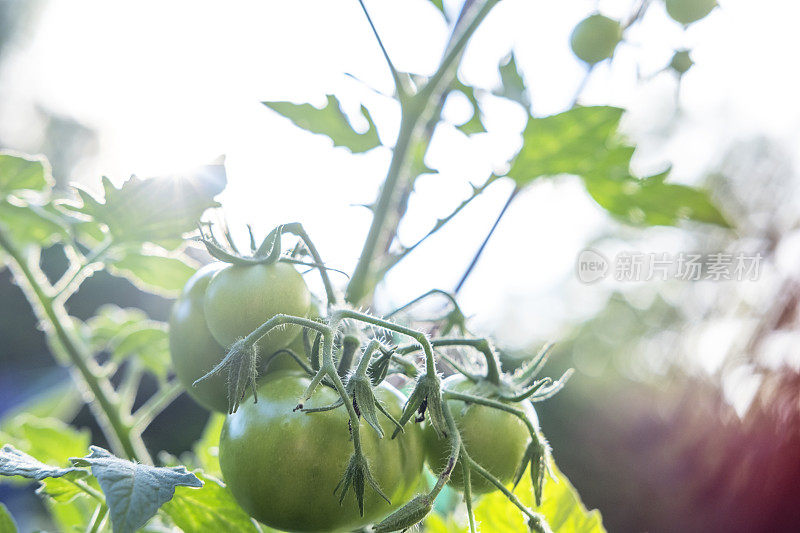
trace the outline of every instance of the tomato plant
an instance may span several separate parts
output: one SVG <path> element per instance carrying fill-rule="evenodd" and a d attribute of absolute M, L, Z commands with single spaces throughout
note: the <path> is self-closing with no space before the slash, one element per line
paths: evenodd
<path fill-rule="evenodd" d="M 462 400 L 449 400 L 449 404 L 456 425 L 464 442 L 463 446 L 466 452 L 500 481 L 505 484 L 511 483 L 522 461 L 530 439 L 530 435 L 523 421 L 512 414 L 481 405 L 467 403 Z M 432 470 L 441 471 L 445 466 L 448 455 L 446 441 L 439 438 L 429 426 L 425 432 L 426 453 Z M 459 373 L 446 379 L 443 383 L 443 390 L 481 395 L 486 384 L 476 384 Z M 477 477 L 472 481 L 472 491 L 480 493 L 492 492 L 498 489 L 485 479 Z M 459 460 L 451 476 L 451 484 L 460 490 L 464 490 L 463 466 Z M 532 412 L 532 406 L 527 402 L 523 402 L 522 407 Z M 535 412 L 531 417 L 535 422 Z"/>
<path fill-rule="evenodd" d="M 220 463 L 225 481 L 239 503 L 254 517 L 268 526 L 289 531 L 312 531 L 353 530 L 373 522 L 410 500 L 421 479 L 423 460 L 422 436 L 420 426 L 409 426 L 404 433 L 394 440 L 382 442 L 374 432 L 365 434 L 363 442 L 365 455 L 373 468 L 373 475 L 392 504 L 388 504 L 374 491 L 364 497 L 365 514 L 361 517 L 353 493 L 348 494 L 341 505 L 332 488 L 338 483 L 351 455 L 350 435 L 347 429 L 348 416 L 343 409 L 299 416 L 293 412 L 297 399 L 309 384 L 309 378 L 295 373 L 277 373 L 267 377 L 259 388 L 259 402 L 246 401 L 238 411 L 227 417 L 220 440 Z M 376 394 L 394 416 L 399 418 L 405 398 L 391 386 L 381 385 Z M 323 388 L 314 398 L 314 406 L 334 403 L 339 396 L 333 389 Z"/>
<path fill-rule="evenodd" d="M 380 533 L 433 524 L 437 499 L 449 484 L 462 491 L 469 531 L 476 532 L 476 508 L 499 497 L 497 513 L 524 520 L 530 530 L 540 533 L 572 523 L 590 523 L 592 531 L 603 531 L 598 515 L 587 512 L 569 484 L 548 491 L 547 471 L 560 475 L 532 405 L 561 391 L 572 371 L 555 380 L 537 377 L 549 356 L 547 347 L 512 374 L 502 371 L 501 354 L 491 339 L 473 335 L 458 295 L 510 204 L 535 181 L 567 174 L 575 177 L 599 206 L 626 224 L 673 225 L 685 220 L 725 226 L 729 223 L 703 190 L 667 181 L 669 171 L 652 176 L 637 175 L 630 164 L 636 147 L 621 131 L 622 107 L 577 105 L 595 64 L 613 57 L 627 30 L 643 18 L 648 1 L 621 22 L 596 13 L 578 23 L 571 37 L 572 50 L 586 65 L 586 75 L 569 108 L 551 115 L 534 114 L 526 85 L 513 53 L 498 62 L 500 87 L 475 87 L 458 79 L 459 67 L 470 39 L 499 0 L 468 0 L 457 18 L 434 1 L 451 35 L 436 69 L 424 76 L 397 71 L 364 8 L 394 84 L 392 103 L 401 112 L 398 131 L 381 135 L 366 105 L 359 109 L 367 128 L 354 128 L 336 96 L 328 95 L 324 107 L 277 101 L 263 102 L 270 110 L 356 154 L 376 149 L 389 137 L 397 140 L 385 149 L 387 173 L 370 208 L 371 220 L 352 272 L 341 272 L 325 261 L 301 222 L 278 225 L 258 244 L 251 228 L 249 252 L 242 254 L 226 223 L 211 224 L 227 179 L 222 163 L 178 179 L 132 177 L 119 186 L 103 178 L 101 199 L 78 187 L 70 197 L 54 187 L 49 165 L 41 158 L 0 151 L 0 256 L 31 305 L 58 364 L 69 367 L 75 393 L 87 404 L 109 449 L 89 445 L 89 435 L 58 419 L 33 416 L 46 410 L 38 404 L 12 425 L 0 420 L 0 474 L 34 480 L 61 530 L 132 532 L 144 528 L 192 531 L 259 531 L 254 520 L 288 531 L 337 531 L 365 527 Z M 525 119 L 518 150 L 497 170 L 451 205 L 416 242 L 406 243 L 398 235 L 419 175 L 435 173 L 424 158 L 437 130 L 453 127 L 466 136 L 483 134 L 486 95 L 516 104 Z M 375 294 L 393 268 L 460 215 L 461 211 L 500 180 L 510 185 L 510 194 L 452 292 L 435 287 L 390 312 Z M 167 325 L 136 309 L 104 308 L 85 321 L 71 315 L 67 303 L 91 275 L 100 270 L 129 279 L 142 291 L 177 299 Z M 204 437 L 178 457 L 154 448 L 146 430 L 184 391 L 208 409 L 228 413 L 220 431 L 221 414 L 214 413 Z M 669 14 L 684 23 L 703 17 L 714 5 L 667 1 Z M 451 95 L 460 94 L 469 104 L 471 118 L 458 126 L 441 116 Z M 49 248 L 58 248 L 69 263 L 61 275 L 44 275 L 40 258 Z M 438 299 L 447 307 L 443 313 L 410 313 L 418 303 Z M 677 52 L 671 66 L 681 74 L 692 65 L 687 52 Z M 527 496 L 518 496 L 507 486 L 525 479 Z M 285 198 L 299 216 L 304 213 L 303 198 Z M 433 478 L 421 483 L 425 449 Z M 319 276 L 320 289 L 312 294 L 304 276 Z M 10 523 L 0 506 L 0 525 Z M 430 268 L 448 266 L 448 256 Z"/>
<path fill-rule="evenodd" d="M 217 272 L 209 282 L 204 301 L 204 310 L 208 327 L 215 339 L 224 346 L 230 346 L 237 339 L 245 336 L 267 320 L 278 314 L 287 314 L 297 316 L 307 316 L 311 303 L 310 293 L 302 277 L 292 265 L 284 263 L 244 265 L 231 265 Z M 299 334 L 297 328 L 287 329 L 272 332 L 261 341 L 260 348 L 267 353 L 272 353 L 289 345 Z"/>

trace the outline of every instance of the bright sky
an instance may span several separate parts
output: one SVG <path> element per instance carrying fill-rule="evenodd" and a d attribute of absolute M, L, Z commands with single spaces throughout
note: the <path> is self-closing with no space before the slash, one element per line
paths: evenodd
<path fill-rule="evenodd" d="M 278 223 L 297 220 L 305 224 L 329 264 L 350 271 L 360 250 L 370 219 L 368 211 L 353 205 L 372 202 L 391 155 L 386 147 L 358 157 L 298 128 L 258 103 L 265 99 L 323 104 L 325 93 L 337 93 L 350 113 L 363 101 L 370 109 L 385 143 L 392 145 L 399 113 L 391 101 L 343 75 L 348 71 L 379 91 L 390 92 L 392 81 L 356 0 L 110 2 L 106 0 L 49 1 L 28 40 L 1 73 L 7 87 L 0 101 L 0 132 L 24 149 L 37 141 L 25 111 L 33 101 L 96 128 L 100 135 L 100 154 L 78 167 L 73 178 L 88 184 L 104 173 L 119 182 L 132 173 L 142 176 L 179 172 L 227 154 L 229 186 L 223 198 L 229 223 L 242 229 L 247 222 L 264 232 Z M 672 161 L 675 180 L 693 181 L 716 164 L 729 142 L 762 132 L 785 144 L 790 153 L 800 153 L 800 79 L 786 52 L 800 50 L 800 3 L 781 0 L 721 0 L 722 8 L 685 32 L 668 19 L 659 1 L 619 49 L 614 65 L 601 65 L 584 93 L 583 103 L 609 103 L 632 108 L 626 120 L 631 135 L 642 144 L 636 162 L 644 169 L 656 169 Z M 477 315 L 477 323 L 491 329 L 513 313 L 517 320 L 499 330 L 513 344 L 555 334 L 564 320 L 593 313 L 607 289 L 580 285 L 573 278 L 575 258 L 588 240 L 610 224 L 608 217 L 588 198 L 576 180 L 543 181 L 525 192 L 512 208 L 463 293 L 466 310 Z M 498 83 L 497 63 L 513 47 L 530 88 L 535 113 L 548 114 L 565 110 L 584 72 L 568 49 L 568 36 L 575 23 L 595 8 L 594 1 L 555 2 L 504 0 L 472 41 L 460 76 L 463 81 L 490 89 Z M 501 168 L 519 145 L 525 115 L 514 105 L 489 96 L 484 100 L 488 133 L 469 139 L 449 126 L 438 131 L 427 161 L 439 174 L 420 178 L 401 237 L 409 243 L 469 194 L 468 182 L 482 182 L 494 168 Z M 499 182 L 449 227 L 396 269 L 382 290 L 387 299 L 399 303 L 432 288 L 453 288 L 508 194 L 509 184 Z M 425 0 L 369 0 L 365 1 L 397 67 L 426 75 L 435 68 L 447 35 L 441 15 Z M 669 60 L 674 48 L 691 46 L 696 65 L 685 78 L 681 94 L 684 118 L 679 128 L 673 128 L 675 78 L 668 73 L 656 74 Z M 621 18 L 632 9 L 631 0 L 599 1 L 603 13 Z M 464 102 L 453 101 L 444 114 L 455 123 L 466 119 Z M 459 2 L 447 2 L 454 14 Z"/>

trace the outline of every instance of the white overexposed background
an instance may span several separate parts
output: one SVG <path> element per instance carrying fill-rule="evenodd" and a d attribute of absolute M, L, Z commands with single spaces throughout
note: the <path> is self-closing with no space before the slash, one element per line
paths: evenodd
<path fill-rule="evenodd" d="M 264 99 L 324 104 L 325 94 L 336 93 L 358 128 L 366 127 L 357 107 L 363 102 L 370 110 L 385 144 L 391 147 L 398 125 L 398 107 L 381 93 L 391 92 L 391 77 L 356 0 L 161 1 L 53 0 L 41 4 L 41 12 L 1 71 L 0 136 L 24 151 L 40 142 L 35 105 L 82 122 L 99 133 L 98 151 L 80 162 L 70 179 L 95 188 L 102 174 L 119 184 L 130 174 L 145 176 L 181 172 L 226 155 L 229 184 L 222 197 L 226 219 L 240 234 L 247 222 L 263 233 L 280 222 L 302 221 L 330 265 L 351 272 L 367 231 L 371 213 L 357 205 L 373 202 L 391 156 L 389 147 L 354 156 L 322 136 L 308 134 L 259 103 Z M 732 142 L 764 134 L 792 154 L 800 154 L 800 82 L 792 52 L 800 49 L 800 3 L 777 0 L 721 0 L 721 7 L 686 31 L 667 17 L 662 2 L 656 2 L 618 50 L 613 63 L 599 65 L 580 99 L 583 104 L 613 104 L 630 108 L 624 126 L 640 147 L 634 162 L 643 173 L 673 163 L 673 181 L 696 182 L 717 164 Z M 474 315 L 477 329 L 497 332 L 513 345 L 558 334 L 565 323 L 594 313 L 604 301 L 608 287 L 580 285 L 574 278 L 575 258 L 590 239 L 615 223 L 589 198 L 575 178 L 535 183 L 513 204 L 462 294 L 466 311 Z M 610 16 L 626 17 L 635 4 L 628 0 L 547 2 L 524 0 L 503 0 L 473 38 L 460 73 L 462 81 L 490 90 L 499 84 L 498 63 L 512 48 L 529 87 L 535 115 L 565 111 L 584 74 L 584 68 L 571 54 L 567 41 L 574 24 L 597 7 Z M 482 100 L 488 133 L 468 138 L 449 125 L 438 129 L 426 162 L 439 173 L 420 177 L 400 237 L 410 243 L 470 194 L 469 182 L 482 183 L 493 169 L 501 169 L 518 148 L 526 117 L 518 105 L 487 95 Z M 431 288 L 453 288 L 512 188 L 502 181 L 493 186 L 450 225 L 393 270 L 379 292 L 384 305 L 403 302 Z M 425 0 L 367 0 L 367 6 L 398 69 L 428 75 L 435 69 L 447 37 L 447 26 L 438 11 Z M 696 66 L 684 77 L 676 108 L 676 76 L 662 71 L 676 48 L 691 47 Z M 454 96 L 445 109 L 445 119 L 456 125 L 468 118 L 468 104 Z M 673 247 L 682 229 L 659 229 L 653 235 Z M 455 16 L 459 2 L 445 2 Z"/>

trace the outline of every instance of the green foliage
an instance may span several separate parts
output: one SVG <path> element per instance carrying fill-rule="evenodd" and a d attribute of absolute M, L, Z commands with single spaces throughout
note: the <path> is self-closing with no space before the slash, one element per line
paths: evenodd
<path fill-rule="evenodd" d="M 0 151 L 0 197 L 23 190 L 41 191 L 52 186 L 53 180 L 50 167 L 46 160 L 40 156 L 30 156 L 8 151 Z"/>
<path fill-rule="evenodd" d="M 13 443 L 16 448 L 42 462 L 60 465 L 65 465 L 69 456 L 82 454 L 88 446 L 90 441 L 90 435 L 88 430 L 79 430 L 60 420 L 53 418 L 38 418 L 30 414 L 22 414 L 9 419 L 3 423 L 0 432 L 0 441 Z"/>
<path fill-rule="evenodd" d="M 501 81 L 501 87 L 493 92 L 494 95 L 515 101 L 527 109 L 530 109 L 531 104 L 524 80 L 518 69 L 516 62 L 515 54 L 512 51 L 503 61 L 499 66 L 499 73 Z"/>
<path fill-rule="evenodd" d="M 169 351 L 166 324 L 149 319 L 143 312 L 137 309 L 122 309 L 113 305 L 102 306 L 96 316 L 86 322 L 90 330 L 91 342 L 97 351 L 108 351 L 114 360 L 120 362 L 133 357 L 157 377 L 164 379 L 169 371 Z"/>
<path fill-rule="evenodd" d="M 203 483 L 202 488 L 198 489 L 183 487 L 176 487 L 174 498 L 163 505 L 163 509 L 176 525 L 185 533 L 204 533 L 212 531 L 226 531 L 246 533 L 250 532 L 257 533 L 259 530 L 250 517 L 236 502 L 229 490 L 217 480 L 204 474 L 198 473 L 198 477 Z"/>
<path fill-rule="evenodd" d="M 1 501 L 0 504 L 0 533 L 17 533 L 17 526 L 7 508 Z"/>
<path fill-rule="evenodd" d="M 541 118 L 531 116 L 523 133 L 523 146 L 513 161 L 507 175 L 522 188 L 538 178 L 566 174 L 576 175 L 582 178 L 590 195 L 604 208 L 623 221 L 634 224 L 671 225 L 687 219 L 724 226 L 730 225 L 703 191 L 682 185 L 664 183 L 667 173 L 645 178 L 631 176 L 630 163 L 636 147 L 626 143 L 618 129 L 623 110 L 614 106 L 575 107 L 567 112 Z"/>
<path fill-rule="evenodd" d="M 381 145 L 375 125 L 366 107 L 361 106 L 361 113 L 368 124 L 368 129 L 363 133 L 356 132 L 341 109 L 339 101 L 334 95 L 327 95 L 327 104 L 322 108 L 317 108 L 309 104 L 296 104 L 289 102 L 262 102 L 266 106 L 289 119 L 297 126 L 313 133 L 327 135 L 333 142 L 334 146 L 344 146 L 354 153 L 363 153 Z"/>
<path fill-rule="evenodd" d="M 146 254 L 134 252 L 129 252 L 119 259 L 110 264 L 112 273 L 126 277 L 143 290 L 153 293 L 174 296 L 178 294 L 188 280 L 195 273 L 195 268 L 187 263 L 183 258 L 163 255 Z"/>
<path fill-rule="evenodd" d="M 219 413 L 212 413 L 201 436 L 200 440 L 195 443 L 194 452 L 201 467 L 206 474 L 220 478 L 222 476 L 219 463 L 219 444 L 220 436 L 225 419 L 225 416 Z"/>
<path fill-rule="evenodd" d="M 48 465 L 39 461 L 31 456 L 22 452 L 9 444 L 5 444 L 0 451 L 0 475 L 5 476 L 19 476 L 37 481 L 50 477 L 57 478 L 71 473 L 80 472 L 79 468 L 64 468 Z"/>
<path fill-rule="evenodd" d="M 132 533 L 145 524 L 158 511 L 159 507 L 171 499 L 177 486 L 200 487 L 204 485 L 198 478 L 183 467 L 166 468 L 149 466 L 120 459 L 100 447 L 92 446 L 90 455 L 71 459 L 76 466 L 90 466 L 92 474 L 96 477 L 105 495 L 115 533 Z"/>
<path fill-rule="evenodd" d="M 464 84 L 457 80 L 454 84 L 454 89 L 462 93 L 469 101 L 473 109 L 471 118 L 456 128 L 466 135 L 472 135 L 478 133 L 482 133 L 487 132 L 482 121 L 482 113 L 475 92 L 475 88 Z"/>
<path fill-rule="evenodd" d="M 21 245 L 36 244 L 46 247 L 57 241 L 68 237 L 68 231 L 57 213 L 52 212 L 52 206 L 46 205 L 40 205 L 31 201 L 15 200 L 0 200 L 0 224 L 10 231 L 15 242 Z"/>
<path fill-rule="evenodd" d="M 532 486 L 529 477 L 525 476 L 514 492 L 523 503 L 544 516 L 552 529 L 556 533 L 578 532 L 583 533 L 605 533 L 600 514 L 597 510 L 588 511 L 581 501 L 577 491 L 552 462 L 551 467 L 554 477 L 545 484 L 542 506 L 534 507 Z M 528 530 L 525 518 L 513 504 L 499 491 L 480 497 L 474 505 L 476 521 L 480 526 L 480 530 L 495 533 L 515 533 Z M 433 514 L 425 521 L 425 528 L 433 533 L 466 533 L 468 528 L 452 519 Z"/>
<path fill-rule="evenodd" d="M 224 167 L 220 164 L 208 166 L 190 178 L 162 178 L 140 179 L 134 176 L 127 180 L 120 188 L 116 188 L 108 178 L 103 177 L 104 198 L 102 202 L 96 199 L 84 190 L 77 189 L 82 205 L 64 204 L 67 209 L 89 216 L 105 225 L 115 244 L 150 242 L 172 247 L 180 243 L 183 234 L 194 230 L 202 214 L 209 208 L 219 206 L 213 198 L 222 191 L 226 183 Z"/>

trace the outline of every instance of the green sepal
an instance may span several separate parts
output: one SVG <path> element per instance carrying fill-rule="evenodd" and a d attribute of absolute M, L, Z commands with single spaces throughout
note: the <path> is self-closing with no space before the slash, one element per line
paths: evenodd
<path fill-rule="evenodd" d="M 523 476 L 526 469 L 530 472 L 535 501 L 537 507 L 541 505 L 549 452 L 549 447 L 546 441 L 542 436 L 535 434 L 528 446 L 513 479 L 513 487 L 516 488 Z"/>
<path fill-rule="evenodd" d="M 356 413 L 364 419 L 375 431 L 380 439 L 384 437 L 384 432 L 377 418 L 377 410 L 376 405 L 378 402 L 374 395 L 371 384 L 368 377 L 364 376 L 360 376 L 356 374 L 349 379 L 347 387 L 350 393 Z"/>
<path fill-rule="evenodd" d="M 227 370 L 227 386 L 229 409 L 229 414 L 236 412 L 240 404 L 244 400 L 248 387 L 252 390 L 254 402 L 257 402 L 257 391 L 256 382 L 258 375 L 258 351 L 255 345 L 248 345 L 243 338 L 233 344 L 226 355 L 217 366 L 194 382 L 193 387 L 212 376 L 220 374 L 223 370 Z"/>
<path fill-rule="evenodd" d="M 376 386 L 383 382 L 387 376 L 394 351 L 390 350 L 391 351 L 383 351 L 381 356 L 371 362 L 367 370 L 367 373 L 373 386 Z"/>
<path fill-rule="evenodd" d="M 374 533 L 388 533 L 398 531 L 404 531 L 418 524 L 431 513 L 433 502 L 431 497 L 425 494 L 421 494 L 416 496 L 409 502 L 399 509 L 374 526 Z"/>
<path fill-rule="evenodd" d="M 443 410 L 443 405 L 441 393 L 441 379 L 436 375 L 422 374 L 417 380 L 415 387 L 404 407 L 399 423 L 400 428 L 405 425 L 416 412 L 419 416 L 418 421 L 423 420 L 426 410 L 433 427 L 439 438 L 447 438 L 446 423 Z M 401 429 L 396 429 L 391 437 L 396 438 Z"/>
<path fill-rule="evenodd" d="M 339 503 L 342 504 L 349 488 L 352 486 L 358 504 L 360 516 L 364 516 L 363 503 L 366 483 L 369 483 L 372 487 L 387 503 L 392 504 L 380 488 L 377 482 L 372 475 L 365 457 L 361 453 L 355 452 L 351 457 L 343 477 L 334 489 L 334 494 L 341 489 L 339 496 Z"/>

